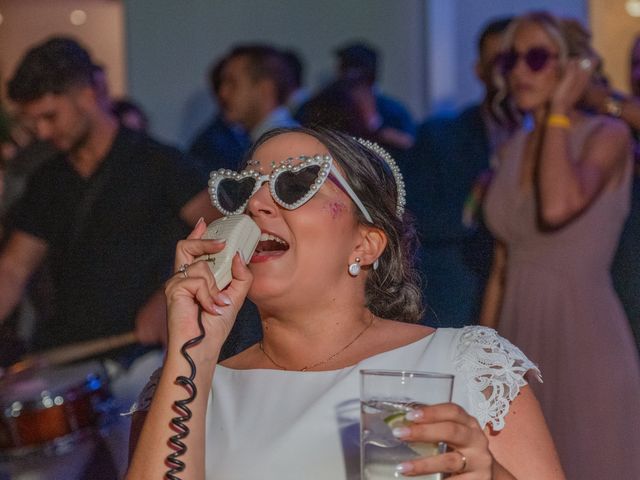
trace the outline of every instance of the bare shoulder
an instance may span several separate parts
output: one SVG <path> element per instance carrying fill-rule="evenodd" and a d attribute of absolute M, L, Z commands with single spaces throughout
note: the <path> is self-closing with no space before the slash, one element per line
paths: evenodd
<path fill-rule="evenodd" d="M 255 344 L 250 347 L 235 355 L 226 359 L 219 364 L 225 367 L 236 370 L 245 370 L 254 368 L 261 363 L 262 357 L 258 344 Z"/>
<path fill-rule="evenodd" d="M 603 175 L 603 179 L 614 187 L 618 185 L 622 178 L 632 154 L 632 139 L 631 132 L 627 124 L 619 119 L 597 114 L 591 121 L 596 124 L 588 133 L 583 145 L 580 163 L 586 167 Z"/>
<path fill-rule="evenodd" d="M 432 334 L 435 330 L 434 328 L 418 324 L 414 324 L 391 320 L 382 319 L 378 319 L 373 329 L 375 334 L 370 336 L 378 339 L 379 342 L 387 344 L 390 348 L 397 348 L 420 340 Z"/>
<path fill-rule="evenodd" d="M 390 320 L 379 318 L 376 322 L 378 327 L 382 330 L 387 330 L 396 334 L 406 335 L 409 334 L 425 336 L 435 331 L 435 328 L 419 324 L 410 323 L 394 320 Z"/>
<path fill-rule="evenodd" d="M 619 119 L 604 115 L 597 115 L 594 120 L 597 125 L 590 136 L 594 141 L 596 138 L 599 143 L 604 142 L 609 145 L 625 146 L 631 143 L 631 130 L 627 123 Z"/>

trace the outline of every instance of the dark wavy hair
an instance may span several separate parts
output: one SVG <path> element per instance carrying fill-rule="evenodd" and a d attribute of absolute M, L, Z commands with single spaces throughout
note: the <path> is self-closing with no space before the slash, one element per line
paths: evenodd
<path fill-rule="evenodd" d="M 94 74 L 96 67 L 93 63 L 89 54 L 80 44 L 71 38 L 61 37 L 54 37 L 30 49 L 19 64 L 12 79 L 8 83 L 8 96 L 15 102 L 28 102 L 39 99 L 48 94 L 61 94 L 66 92 L 74 86 L 94 84 Z"/>
<path fill-rule="evenodd" d="M 256 149 L 268 140 L 284 133 L 296 132 L 306 134 L 315 138 L 323 144 L 341 168 L 347 181 L 371 215 L 373 222 L 368 222 L 358 208 L 355 210 L 360 224 L 371 225 L 382 230 L 387 235 L 387 245 L 379 259 L 379 266 L 376 270 L 370 269 L 365 287 L 365 299 L 367 308 L 379 317 L 413 323 L 417 323 L 422 319 L 423 311 L 419 274 L 415 267 L 416 251 L 418 244 L 413 219 L 407 211 L 401 217 L 396 213 L 398 193 L 396 181 L 389 166 L 380 156 L 351 137 L 335 131 L 320 128 L 314 129 L 300 127 L 271 130 L 258 139 L 246 158 L 251 158 Z"/>
<path fill-rule="evenodd" d="M 276 99 L 279 104 L 284 104 L 294 88 L 294 84 L 293 73 L 281 51 L 271 46 L 263 44 L 244 44 L 234 47 L 225 59 L 226 62 L 236 58 L 247 58 L 248 72 L 253 81 L 268 79 L 272 81 L 275 87 L 276 93 Z"/>

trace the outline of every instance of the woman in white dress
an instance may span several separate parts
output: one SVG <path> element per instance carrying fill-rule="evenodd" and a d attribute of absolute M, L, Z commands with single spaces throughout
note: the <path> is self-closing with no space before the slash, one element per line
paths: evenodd
<path fill-rule="evenodd" d="M 167 467 L 165 459 L 173 450 L 166 441 L 177 431 L 170 421 L 175 416 L 174 401 L 188 396 L 175 377 L 189 375 L 191 369 L 179 351 L 185 342 L 199 335 L 198 311 L 201 307 L 205 338 L 188 350 L 198 370 L 194 382 L 198 392 L 190 407 L 189 434 L 183 441 L 187 449 L 180 458 L 187 466 L 180 479 L 359 479 L 358 436 L 358 371 L 365 368 L 423 370 L 455 374 L 453 403 L 417 408 L 408 414 L 406 426 L 393 431 L 402 441 L 446 441 L 450 452 L 397 465 L 397 477 L 447 471 L 454 479 L 564 479 L 562 470 L 536 400 L 523 377 L 530 371 L 540 374 L 519 350 L 486 327 L 436 330 L 418 324 L 422 310 L 412 262 L 413 229 L 404 209 L 404 187 L 394 161 L 376 145 L 331 132 L 298 129 L 272 131 L 256 143 L 247 167 L 266 176 L 248 191 L 228 172 L 219 173 L 226 180 L 210 182 L 214 202 L 224 214 L 247 213 L 263 231 L 260 243 L 248 266 L 238 254 L 234 259 L 232 284 L 220 292 L 205 262 L 193 262 L 198 256 L 223 250 L 224 243 L 200 239 L 207 227 L 200 221 L 188 238 L 177 245 L 176 273 L 167 284 L 169 344 L 164 365 L 143 393 L 133 419 L 131 447 L 135 449 L 127 479 L 163 478 Z M 263 341 L 218 365 L 218 353 L 247 294 L 260 310 L 264 333 Z"/>

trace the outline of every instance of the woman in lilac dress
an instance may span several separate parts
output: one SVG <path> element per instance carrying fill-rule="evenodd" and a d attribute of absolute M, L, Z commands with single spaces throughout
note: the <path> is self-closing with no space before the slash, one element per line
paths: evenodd
<path fill-rule="evenodd" d="M 511 138 L 499 153 L 499 167 L 486 198 L 485 209 L 488 225 L 500 240 L 480 322 L 495 328 L 540 366 L 545 382 L 536 389 L 568 478 L 640 478 L 640 457 L 630 452 L 640 446 L 640 368 L 629 325 L 612 287 L 609 268 L 629 208 L 632 167 L 630 133 L 624 123 L 612 117 L 586 114 L 577 107 L 597 63 L 589 44 L 589 34 L 574 21 L 563 21 L 544 13 L 532 13 L 516 19 L 507 32 L 497 75 L 504 94 L 509 95 L 517 109 L 528 114 L 526 125 Z"/>

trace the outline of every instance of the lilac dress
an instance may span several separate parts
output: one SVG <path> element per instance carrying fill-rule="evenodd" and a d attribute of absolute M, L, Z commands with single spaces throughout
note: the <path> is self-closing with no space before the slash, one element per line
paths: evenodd
<path fill-rule="evenodd" d="M 629 209 L 632 167 L 631 156 L 620 186 L 604 190 L 580 216 L 559 230 L 549 233 L 540 232 L 536 226 L 536 208 L 533 190 L 520 185 L 520 173 L 527 132 L 519 130 L 507 144 L 501 156 L 501 165 L 488 192 L 484 208 L 488 225 L 495 235 L 505 243 L 508 252 L 506 278 L 498 332 L 520 347 L 540 368 L 544 377 L 544 385 L 532 385 L 540 401 L 568 479 L 640 479 L 640 364 L 627 319 L 612 286 L 609 270 L 621 231 Z M 587 136 L 602 121 L 602 117 L 589 117 L 571 131 L 570 146 L 574 159 L 578 156 Z"/>

